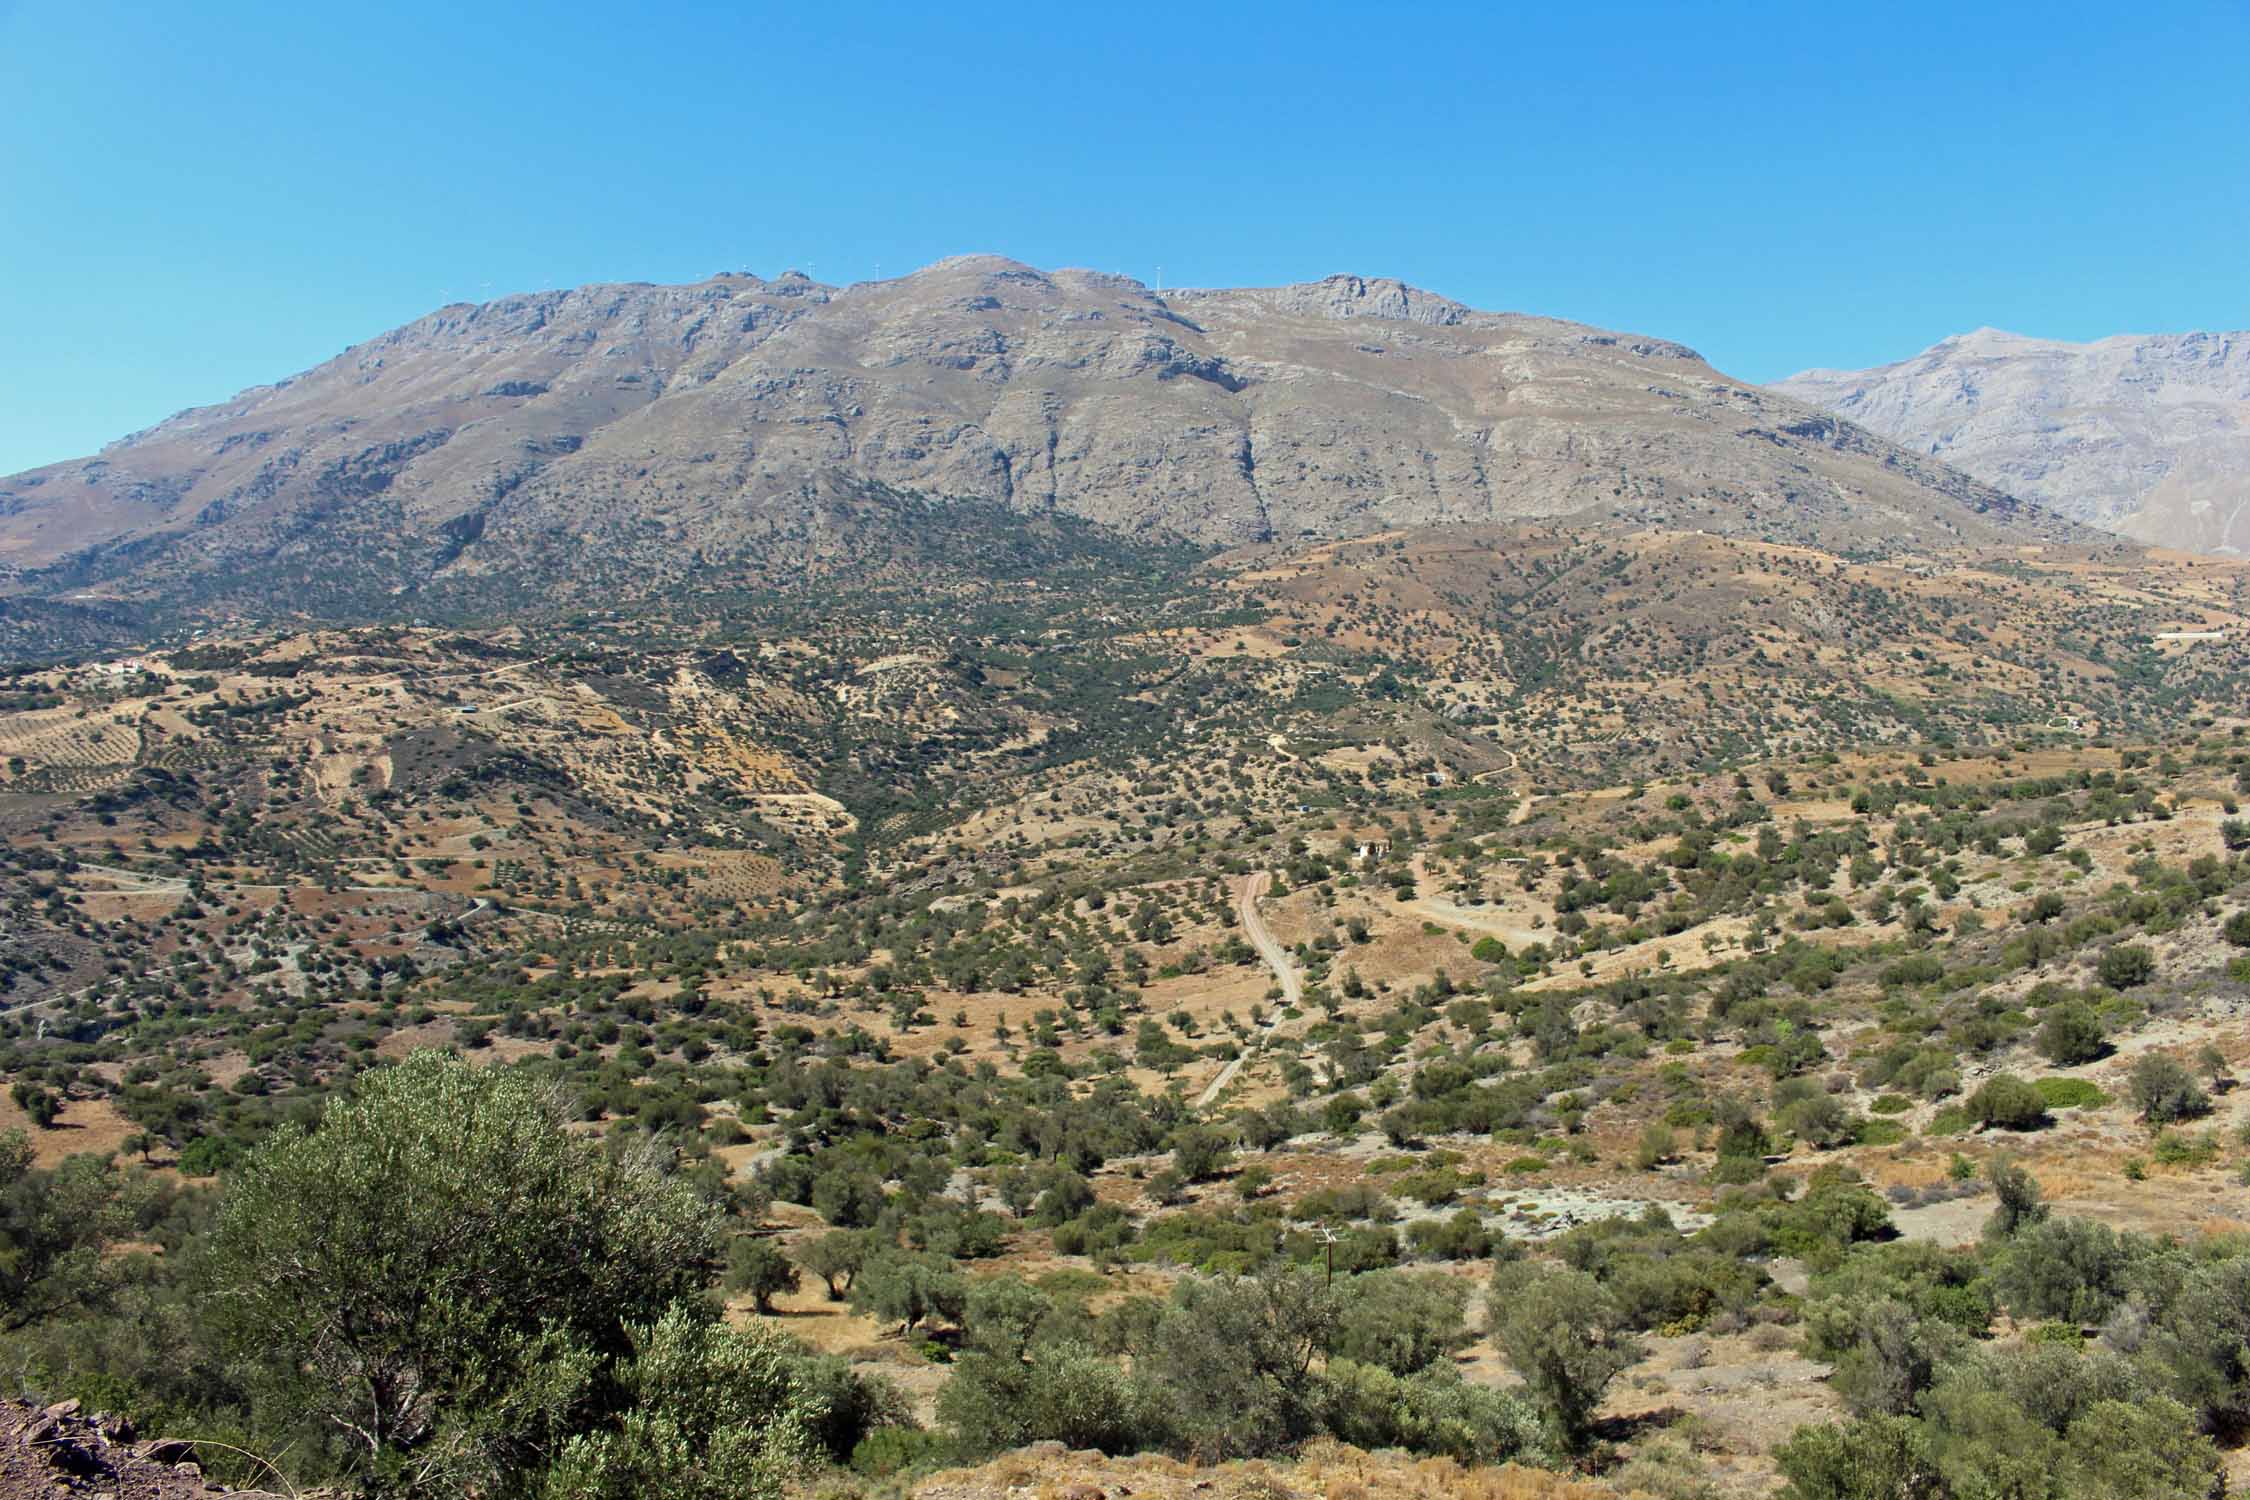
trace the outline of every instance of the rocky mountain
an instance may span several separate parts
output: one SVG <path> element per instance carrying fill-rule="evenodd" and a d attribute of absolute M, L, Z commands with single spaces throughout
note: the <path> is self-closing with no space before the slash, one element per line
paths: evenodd
<path fill-rule="evenodd" d="M 172 418 L 90 457 L 0 480 L 0 597 L 48 607 L 366 614 L 437 598 L 483 602 L 588 594 L 740 561 L 787 564 L 854 551 L 867 487 L 989 502 L 1213 545 L 1367 533 L 1399 525 L 1544 519 L 1696 528 L 1861 550 L 2078 535 L 2070 524 L 1791 398 L 1722 376 L 1684 346 L 1535 317 L 1481 312 L 1396 282 L 1345 276 L 1282 288 L 1159 292 L 1115 275 L 976 257 L 950 259 L 898 280 L 840 287 L 730 273 L 691 286 L 605 285 L 447 307 L 290 379 Z"/>
<path fill-rule="evenodd" d="M 1778 383 L 1775 389 L 1824 408 L 1916 451 L 1957 466 L 1985 482 L 2083 521 L 2155 544 L 2233 556 L 2250 552 L 2250 332 L 2112 337 L 2084 344 L 2029 338 L 1988 328 L 1942 341 L 1911 359 L 1865 371 L 1811 370 Z"/>

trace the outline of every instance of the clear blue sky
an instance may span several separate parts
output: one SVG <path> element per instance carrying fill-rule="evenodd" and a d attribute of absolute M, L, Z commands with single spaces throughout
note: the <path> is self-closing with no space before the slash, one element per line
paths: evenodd
<path fill-rule="evenodd" d="M 973 249 L 1201 285 L 1268 283 L 1343 271 L 1395 275 L 1483 307 L 1533 311 L 1681 339 L 1746 378 L 1887 361 L 1979 324 L 2056 337 L 2250 324 L 2250 0 L 2077 4 L 1374 6 L 988 7 L 971 4 L 485 5 L 0 0 L 0 473 L 77 454 L 176 410 L 300 369 L 445 302 L 596 280 L 694 280 L 723 268 L 860 280 Z"/>

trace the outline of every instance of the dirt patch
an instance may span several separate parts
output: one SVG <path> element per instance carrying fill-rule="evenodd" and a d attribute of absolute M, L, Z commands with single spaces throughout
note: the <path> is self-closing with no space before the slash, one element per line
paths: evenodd
<path fill-rule="evenodd" d="M 0 1133 L 22 1129 L 31 1144 L 34 1167 L 51 1168 L 71 1156 L 123 1154 L 125 1141 L 140 1129 L 105 1099 L 67 1099 L 53 1127 L 38 1129 L 12 1100 L 0 1093 Z"/>

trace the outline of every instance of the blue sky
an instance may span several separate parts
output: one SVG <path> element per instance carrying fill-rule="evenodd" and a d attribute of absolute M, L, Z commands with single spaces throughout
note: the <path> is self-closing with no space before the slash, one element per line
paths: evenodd
<path fill-rule="evenodd" d="M 300 369 L 445 302 L 596 280 L 691 280 L 724 269 L 862 280 L 972 249 L 1200 285 L 1268 283 L 1345 271 L 1398 276 L 1480 306 L 1533 311 L 1680 339 L 1744 378 L 1886 361 L 1985 323 L 2049 337 L 2250 325 L 2250 0 L 2142 4 L 1646 5 L 984 7 L 980 5 L 361 5 L 0 0 L 0 473 L 77 454 L 174 411 Z"/>

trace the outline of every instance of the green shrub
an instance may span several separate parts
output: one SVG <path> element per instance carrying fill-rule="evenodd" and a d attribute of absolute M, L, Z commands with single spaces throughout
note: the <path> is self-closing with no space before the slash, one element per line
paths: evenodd
<path fill-rule="evenodd" d="M 1464 1464 L 1488 1465 L 1512 1460 L 1529 1463 L 1552 1462 L 1548 1435 L 1536 1409 L 1517 1393 L 1469 1383 L 1451 1367 L 1437 1367 L 1404 1377 L 1382 1368 L 1337 1358 L 1328 1365 L 1322 1377 L 1322 1419 L 1329 1433 L 1340 1441 L 1368 1450 L 1392 1449 L 1448 1457 Z"/>
<path fill-rule="evenodd" d="M 1179 1132 L 1175 1139 L 1173 1154 L 1174 1169 L 1189 1183 L 1207 1181 L 1223 1172 L 1231 1160 L 1230 1144 L 1220 1133 L 1207 1127 L 1193 1126 Z"/>
<path fill-rule="evenodd" d="M 1411 1375 L 1445 1359 L 1469 1340 L 1463 1318 L 1468 1294 L 1466 1285 L 1448 1274 L 1381 1271 L 1351 1276 L 1338 1285 L 1337 1311 L 1326 1349 L 1334 1357 L 1381 1368 L 1397 1375 Z"/>
<path fill-rule="evenodd" d="M 2210 1132 L 2191 1138 L 2174 1129 L 2167 1128 L 2159 1132 L 2151 1148 L 2151 1155 L 2156 1163 L 2169 1166 L 2193 1166 L 2206 1165 L 2218 1158 L 2220 1146 L 2216 1132 Z"/>
<path fill-rule="evenodd" d="M 959 1355 L 952 1375 L 938 1393 L 937 1411 L 963 1453 L 980 1456 L 1043 1441 L 1059 1442 L 1072 1449 L 1090 1448 L 1114 1454 L 1167 1445 L 1172 1434 L 1164 1394 L 1152 1381 L 1075 1342 L 1038 1345 L 1020 1353 L 977 1347 Z"/>
<path fill-rule="evenodd" d="M 2040 1053 L 2058 1066 L 2072 1066 L 2092 1061 L 2101 1056 L 2105 1049 L 2105 1030 L 2099 1014 L 2082 1000 L 2072 999 L 2049 1006 L 2042 1015 L 2037 1042 Z"/>
<path fill-rule="evenodd" d="M 1907 1139 L 1909 1131 L 1901 1121 L 1883 1119 L 1865 1119 L 1857 1122 L 1854 1138 L 1855 1143 L 1862 1146 L 1884 1146 L 1897 1144 Z"/>
<path fill-rule="evenodd" d="M 2122 944 L 2106 949 L 2097 963 L 2097 974 L 2102 983 L 2114 989 L 2125 990 L 2144 984 L 2154 977 L 2156 967 L 2153 953 L 2143 944 Z"/>
<path fill-rule="evenodd" d="M 2085 1332 L 2079 1327 L 2072 1324 L 2051 1322 L 2035 1325 L 2024 1336 L 2031 1343 L 2059 1346 L 2075 1350 L 2084 1348 L 2086 1341 Z"/>
<path fill-rule="evenodd" d="M 2075 1077 L 2045 1076 L 2032 1082 L 2048 1109 L 2099 1107 L 2109 1102 L 2109 1096 L 2091 1081 Z"/>
<path fill-rule="evenodd" d="M 1795 1101 L 1779 1112 L 1778 1123 L 1796 1137 L 1821 1149 L 1829 1149 L 1846 1144 L 1854 1138 L 1857 1123 L 1847 1108 L 1834 1095 L 1815 1093 Z"/>
<path fill-rule="evenodd" d="M 2003 1073 L 1990 1078 L 1970 1096 L 1966 1106 L 1971 1118 L 1982 1125 L 2013 1130 L 2037 1129 L 2048 1122 L 2046 1102 L 2036 1087 L 2016 1075 Z"/>
<path fill-rule="evenodd" d="M 1492 1253 L 1495 1239 L 1475 1210 L 1464 1208 L 1449 1218 L 1416 1220 L 1407 1226 L 1406 1235 L 1411 1248 L 1419 1255 L 1434 1259 L 1449 1260 L 1480 1259 Z"/>
<path fill-rule="evenodd" d="M 226 1136 L 200 1136 L 189 1142 L 179 1155 L 178 1168 L 182 1175 L 189 1177 L 211 1177 L 230 1172 L 242 1162 L 248 1154 L 239 1143 Z"/>
<path fill-rule="evenodd" d="M 2011 1238 L 2023 1228 L 2046 1220 L 2051 1213 L 2037 1182 L 2028 1171 L 2011 1158 L 2000 1157 L 1991 1164 L 1988 1174 L 1997 1202 L 1984 1227 L 1984 1238 L 1987 1244 L 1996 1244 Z"/>
<path fill-rule="evenodd" d="M 1678 1142 L 1671 1128 L 1659 1120 L 1646 1126 L 1639 1137 L 1635 1152 L 1635 1164 L 1641 1171 L 1651 1170 L 1676 1158 L 1678 1151 Z"/>
<path fill-rule="evenodd" d="M 1801 1427 L 1773 1453 L 1776 1464 L 1789 1483 L 1786 1493 L 1790 1500 L 1935 1500 L 1940 1493 L 1934 1485 L 1935 1463 L 1928 1437 L 1919 1422 L 1904 1416 L 1874 1416 L 1843 1424 Z"/>
<path fill-rule="evenodd" d="M 2136 1059 L 2129 1076 L 2129 1095 L 2142 1119 L 2152 1124 L 2166 1124 L 2207 1113 L 2211 1103 L 2186 1066 L 2168 1054 L 2150 1051 Z"/>
<path fill-rule="evenodd" d="M 2132 1265 L 2151 1252 L 2146 1241 L 2121 1236 L 2106 1226 L 2092 1220 L 2051 1218 L 2020 1225 L 1995 1263 L 1991 1278 L 1999 1300 L 2019 1319 L 2056 1319 L 2083 1325 L 2103 1321 L 2123 1297 Z"/>
<path fill-rule="evenodd" d="M 1255 1278 L 1185 1279 L 1174 1287 L 1171 1300 L 1150 1334 L 1146 1357 L 1136 1357 L 1136 1374 L 1143 1370 L 1165 1389 L 1180 1441 L 1197 1453 L 1215 1458 L 1269 1453 L 1295 1445 L 1320 1429 L 1321 1392 L 1309 1369 L 1315 1354 L 1326 1342 L 1336 1307 L 1317 1272 L 1271 1271 Z"/>
<path fill-rule="evenodd" d="M 945 1466 L 954 1460 L 958 1452 L 956 1442 L 948 1434 L 907 1427 L 886 1427 L 871 1432 L 854 1447 L 850 1456 L 850 1467 L 858 1474 L 884 1479 L 911 1470 L 927 1470 Z"/>

